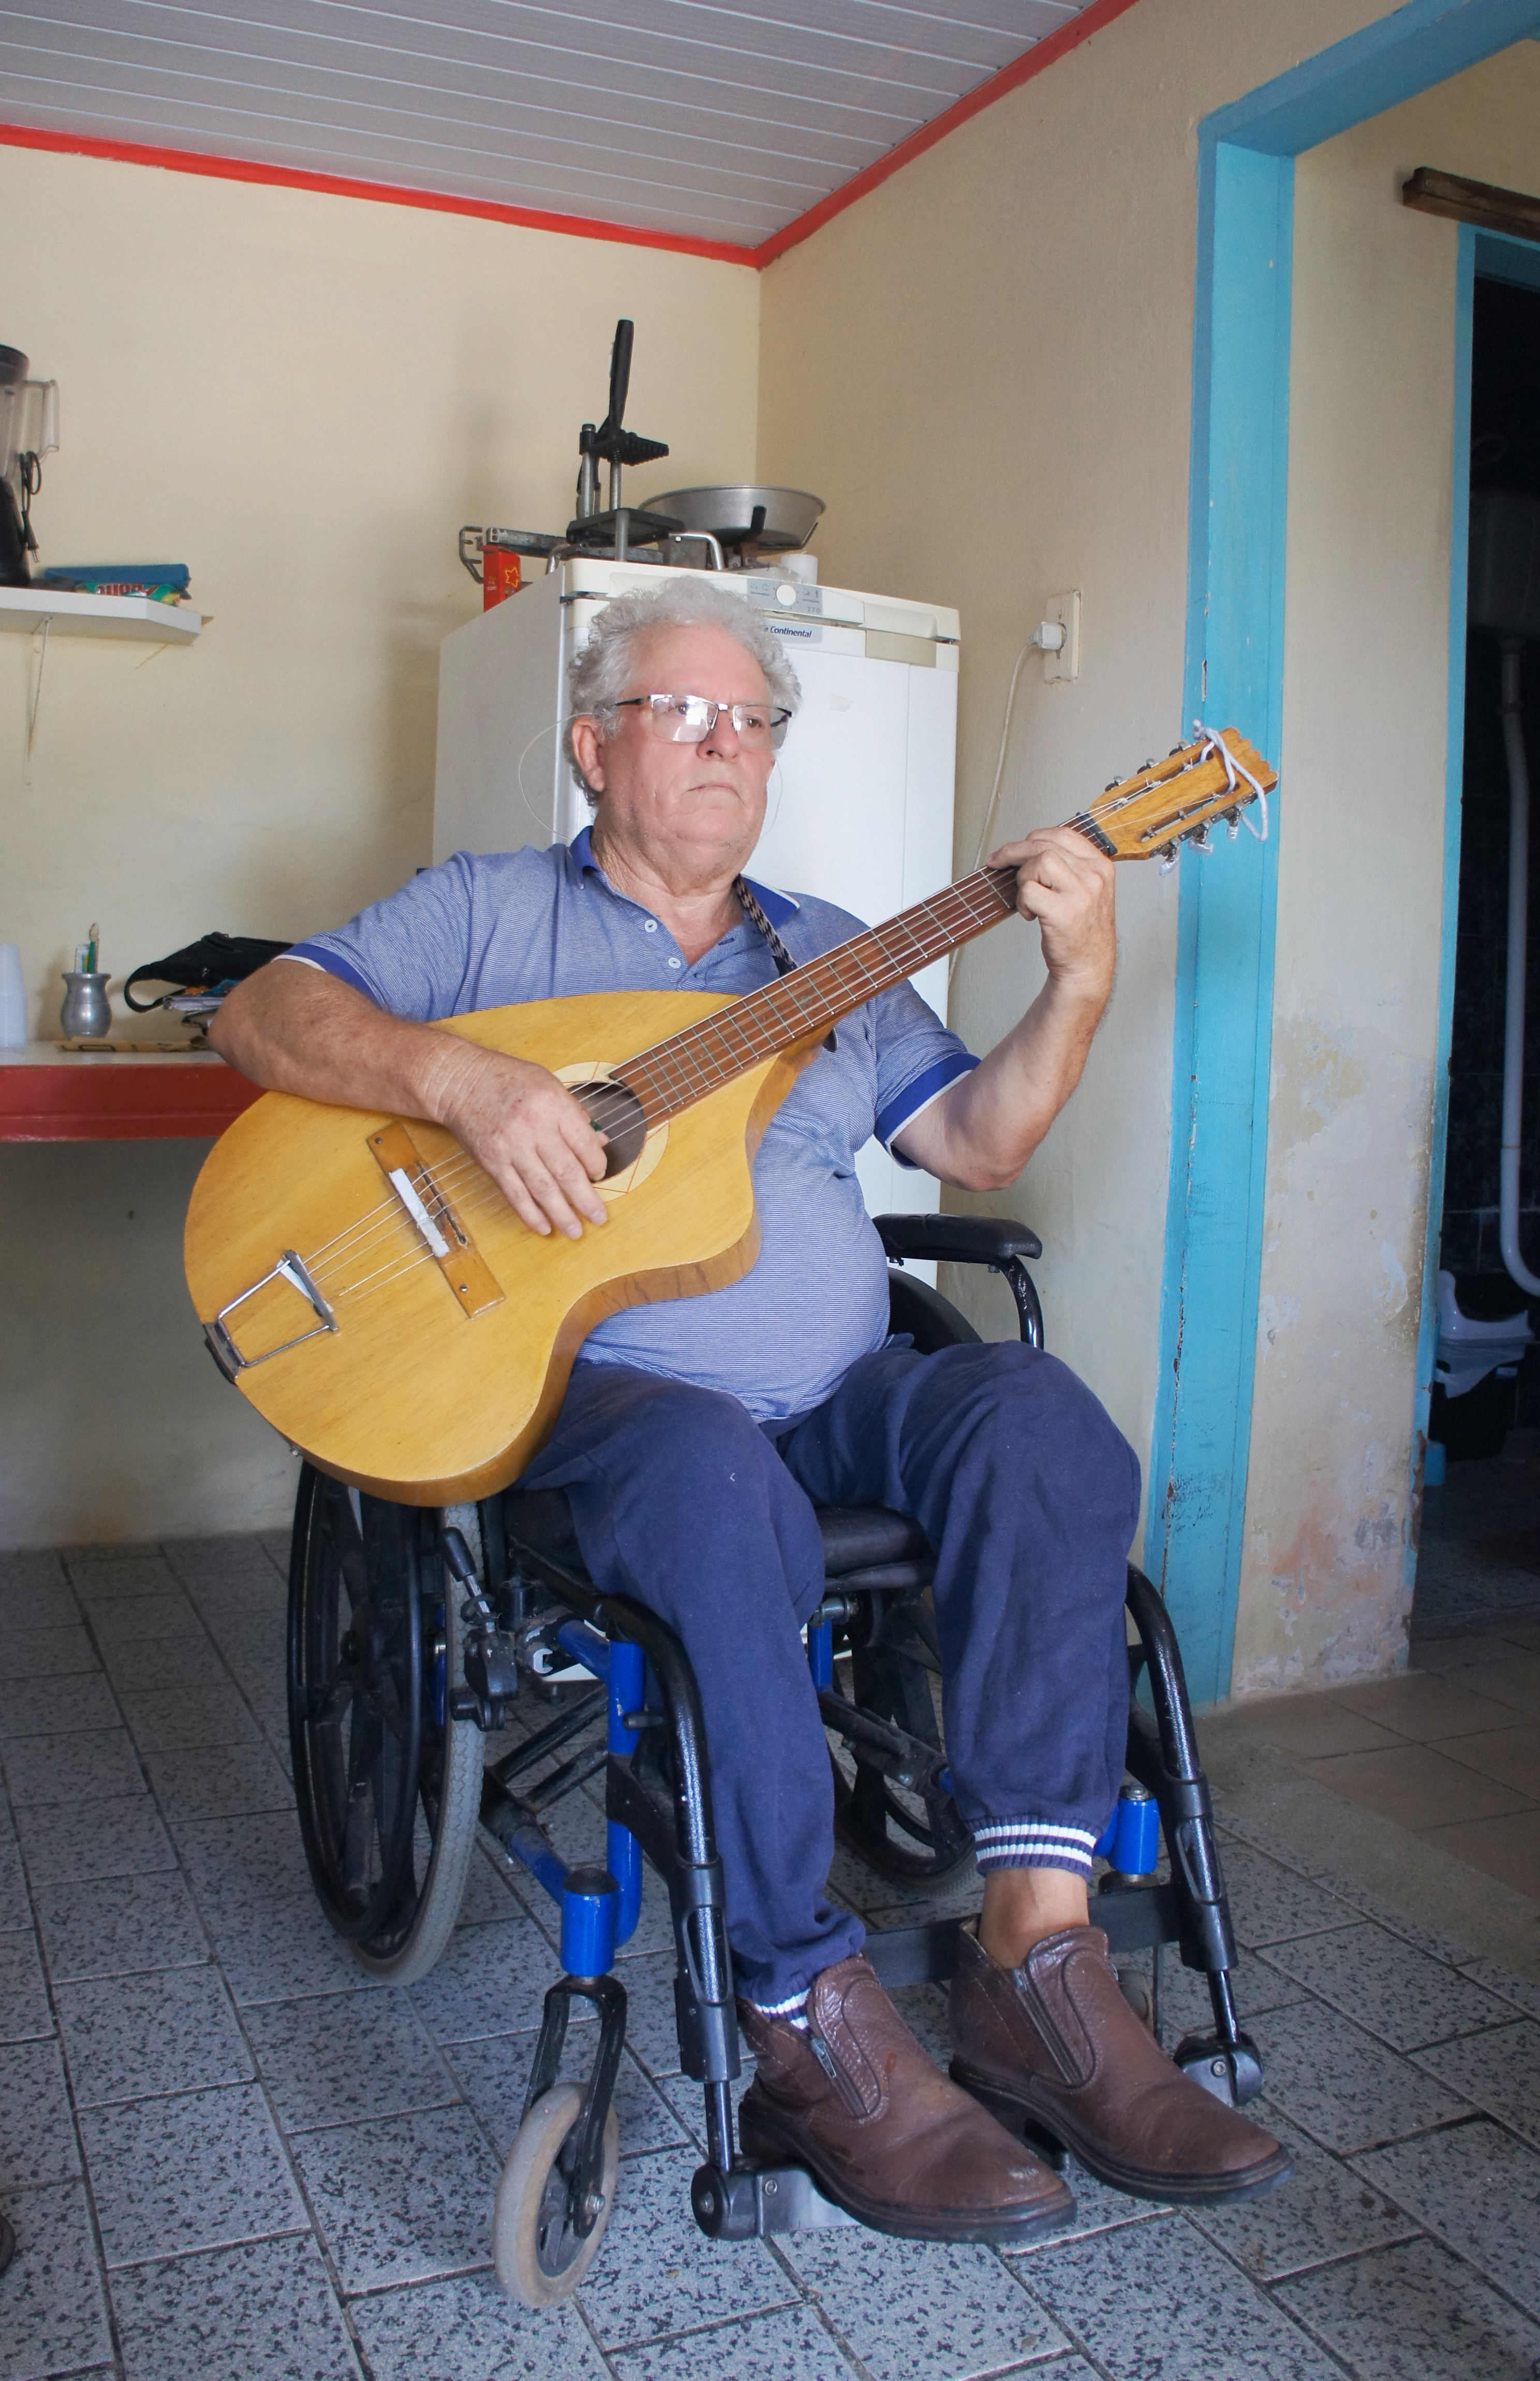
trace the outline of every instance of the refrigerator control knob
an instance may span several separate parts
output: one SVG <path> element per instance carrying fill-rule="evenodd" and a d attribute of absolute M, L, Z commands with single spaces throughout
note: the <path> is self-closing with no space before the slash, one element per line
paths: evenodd
<path fill-rule="evenodd" d="M 794 608 L 797 599 L 797 589 L 794 583 L 782 582 L 775 589 L 775 599 L 778 604 L 787 608 Z"/>

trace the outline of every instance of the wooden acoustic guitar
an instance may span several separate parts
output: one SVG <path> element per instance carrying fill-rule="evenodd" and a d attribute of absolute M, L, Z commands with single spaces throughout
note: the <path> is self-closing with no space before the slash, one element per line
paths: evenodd
<path fill-rule="evenodd" d="M 603 1317 L 629 1304 L 703 1293 L 742 1278 L 758 1253 L 750 1165 L 768 1123 L 835 1022 L 882 991 L 1014 913 L 1014 869 L 983 869 L 746 996 L 659 992 L 600 994 L 495 1008 L 441 1020 L 443 1030 L 545 1066 L 571 1087 L 608 1138 L 607 1226 L 574 1240 L 527 1228 L 479 1166 L 439 1126 L 268 1093 L 228 1128 L 202 1168 L 191 1200 L 184 1244 L 188 1287 L 215 1361 L 257 1410 L 325 1473 L 404 1504 L 439 1505 L 485 1496 L 511 1483 L 550 1434 L 579 1343 Z M 1171 857 L 1221 816 L 1234 834 L 1245 807 L 1276 785 L 1276 774 L 1231 729 L 1146 764 L 1068 823 L 1111 858 Z"/>

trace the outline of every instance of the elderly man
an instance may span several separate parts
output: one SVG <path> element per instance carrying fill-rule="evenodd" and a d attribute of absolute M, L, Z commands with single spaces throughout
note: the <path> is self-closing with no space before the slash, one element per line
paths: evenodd
<path fill-rule="evenodd" d="M 551 1438 L 523 1484 L 564 1489 L 585 1560 L 602 1588 L 638 1596 L 681 1634 L 701 1688 L 742 2023 L 758 2063 L 740 2119 L 750 2154 L 804 2159 L 831 2195 L 879 2229 L 920 2238 L 1025 2240 L 1066 2219 L 1066 2186 L 1005 2131 L 1052 2134 L 1097 2176 L 1146 2196 L 1201 2203 L 1253 2194 L 1289 2170 L 1276 2142 L 1181 2075 L 1127 2007 L 1086 1899 L 1092 1849 L 1120 1787 L 1128 1703 L 1122 1585 L 1138 1501 L 1137 1461 L 1091 1394 L 1056 1360 L 1016 1344 L 952 1348 L 925 1358 L 888 1339 L 886 1266 L 854 1178 L 855 1153 L 874 1131 L 904 1161 L 972 1190 L 1013 1183 L 1078 1081 L 1114 975 L 1113 868 L 1082 837 L 1050 829 L 993 855 L 1018 867 L 1017 909 L 1038 927 L 1048 980 L 1017 1026 L 979 1063 L 905 984 L 856 1010 L 802 1075 L 766 1133 L 754 1167 L 762 1252 L 742 1282 L 705 1296 L 626 1309 L 588 1337 Z M 799 694 L 782 649 L 741 599 L 701 577 L 612 602 L 575 665 L 566 752 L 596 813 L 571 847 L 454 859 L 249 980 L 224 1003 L 212 1038 L 236 1067 L 271 1088 L 438 1121 L 481 1162 L 532 1231 L 576 1235 L 605 1226 L 600 1145 L 582 1108 L 549 1072 L 435 1030 L 435 1020 L 484 1007 L 603 990 L 674 988 L 745 994 L 772 980 L 778 944 L 802 962 L 860 930 L 847 912 L 746 882 L 775 754 Z M 832 1846 L 831 1766 L 798 1632 L 822 1589 L 813 1503 L 879 1503 L 916 1517 L 933 1544 L 948 1761 L 986 1884 L 977 1930 L 964 1933 L 952 1996 L 955 2083 L 928 2060 L 863 1958 L 860 1924 L 824 1895 Z"/>

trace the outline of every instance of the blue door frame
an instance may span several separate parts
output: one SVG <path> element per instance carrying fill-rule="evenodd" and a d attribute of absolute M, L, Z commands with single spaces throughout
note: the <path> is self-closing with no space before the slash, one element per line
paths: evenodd
<path fill-rule="evenodd" d="M 1278 825 L 1287 833 L 1286 755 L 1281 752 L 1293 157 L 1540 30 L 1540 0 L 1415 0 L 1200 123 L 1184 717 L 1235 727 L 1286 770 Z M 1262 1241 L 1272 1005 L 1278 832 L 1265 846 L 1243 836 L 1221 863 L 1186 854 L 1181 864 L 1171 1151 L 1146 1563 L 1158 1577 L 1181 1635 L 1189 1682 L 1195 1701 L 1208 1704 L 1228 1693 L 1242 1560 Z M 1459 520 L 1451 586 L 1448 897 L 1438 1029 L 1441 1105 L 1452 989 L 1461 737 L 1463 713 L 1464 520 Z M 1419 1381 L 1431 1377 L 1435 1263 L 1444 1130 L 1437 1116 Z M 1473 234 L 1461 238 L 1459 378 L 1469 410 L 1469 305 L 1477 248 Z"/>

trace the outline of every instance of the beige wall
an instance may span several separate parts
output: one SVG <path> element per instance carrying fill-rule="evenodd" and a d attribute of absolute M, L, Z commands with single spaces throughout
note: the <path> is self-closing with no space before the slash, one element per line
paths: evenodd
<path fill-rule="evenodd" d="M 1296 174 L 1284 744 L 1267 1209 L 1244 1560 L 1236 1636 L 1234 1691 L 1268 1691 L 1382 1669 L 1405 1657 L 1406 1552 L 1415 1516 L 1409 1483 L 1426 1209 L 1442 910 L 1456 226 L 1404 209 L 1400 184 L 1420 164 L 1511 187 L 1534 187 L 1540 110 L 1540 44 L 1526 43 L 1302 157 Z"/>
<path fill-rule="evenodd" d="M 1085 652 L 1077 683 L 1046 686 L 1035 660 L 1025 671 L 998 823 L 1001 832 L 1062 818 L 1110 778 L 1179 740 L 1182 714 L 1197 118 L 1385 12 L 1347 0 L 1142 0 L 1139 6 L 965 126 L 771 267 L 764 276 L 760 415 L 762 475 L 814 488 L 830 505 L 818 542 L 831 580 L 913 591 L 959 606 L 964 634 L 957 863 L 971 865 L 983 824 L 1012 662 L 1048 595 L 1073 586 L 1084 591 Z M 1144 1461 L 1150 1445 L 1169 1153 L 1176 877 L 1129 868 L 1119 876 L 1122 960 L 1113 1007 L 1075 1100 L 1013 1193 L 972 1203 L 1012 1210 L 1041 1232 L 1049 1341 L 1095 1385 Z M 1012 925 L 969 948 L 956 972 L 952 1018 L 977 1047 L 997 1039 L 1041 981 L 1028 930 Z M 1004 1330 L 1008 1310 L 992 1284 L 982 1292 L 990 1329 Z M 981 1297 L 964 1276 L 952 1286 L 965 1302 Z"/>
<path fill-rule="evenodd" d="M 637 323 L 629 422 L 673 447 L 634 488 L 743 475 L 756 448 L 758 280 L 750 269 L 383 205 L 0 148 L 0 214 L 6 230 L 2 337 L 61 383 L 62 451 L 49 461 L 35 513 L 45 560 L 185 560 L 212 626 L 190 651 L 55 637 L 48 647 L 32 758 L 25 754 L 30 640 L 0 635 L 0 938 L 20 943 L 37 1023 L 57 1033 L 58 971 L 94 918 L 116 974 L 212 928 L 296 936 L 338 920 L 429 860 L 438 644 L 480 601 L 456 560 L 455 533 L 465 520 L 560 529 L 571 514 L 577 425 L 604 414 L 610 336 L 623 311 Z M 181 1289 L 176 1243 L 195 1148 L 0 1151 L 0 1197 L 12 1256 L 55 1248 L 61 1212 L 90 1239 L 42 1289 L 15 1287 L 0 1344 L 0 1544 L 115 1537 L 273 1520 L 291 1491 L 287 1456 L 213 1375 Z"/>

